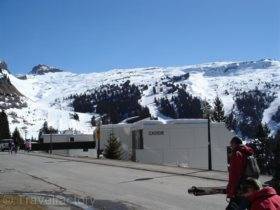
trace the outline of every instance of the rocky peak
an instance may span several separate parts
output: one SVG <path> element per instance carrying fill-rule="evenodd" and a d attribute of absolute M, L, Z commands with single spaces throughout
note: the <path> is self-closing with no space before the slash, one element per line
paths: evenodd
<path fill-rule="evenodd" d="M 29 72 L 29 74 L 40 75 L 42 75 L 48 73 L 62 72 L 63 71 L 59 69 L 54 67 L 51 67 L 47 65 L 43 64 L 38 64 L 40 65 L 36 65 L 35 68 L 34 66 L 31 72 Z"/>
<path fill-rule="evenodd" d="M 2 70 L 7 70 L 8 72 L 8 67 L 6 62 L 2 61 L 0 61 L 0 72 L 1 74 Z"/>

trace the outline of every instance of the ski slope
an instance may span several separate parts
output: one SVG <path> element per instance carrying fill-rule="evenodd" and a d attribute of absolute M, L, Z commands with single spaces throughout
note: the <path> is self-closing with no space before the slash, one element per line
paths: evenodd
<path fill-rule="evenodd" d="M 253 89 L 257 87 L 261 90 L 277 94 L 276 98 L 264 113 L 263 122 L 268 124 L 274 130 L 280 127 L 280 125 L 271 122 L 271 117 L 276 111 L 280 103 L 280 61 L 264 59 L 259 61 L 239 62 L 218 62 L 203 64 L 178 67 L 157 67 L 126 69 L 115 69 L 105 72 L 85 74 L 77 74 L 69 72 L 62 72 L 48 73 L 41 75 L 26 75 L 27 79 L 23 80 L 17 78 L 7 72 L 3 72 L 8 75 L 12 83 L 25 97 L 28 107 L 20 109 L 11 109 L 7 110 L 10 122 L 15 121 L 10 125 L 12 130 L 17 127 L 30 138 L 32 136 L 37 137 L 39 129 L 45 121 L 55 128 L 61 130 L 71 129 L 78 130 L 84 133 L 92 133 L 92 128 L 90 124 L 90 120 L 93 113 L 78 113 L 80 120 L 77 121 L 70 118 L 70 114 L 74 112 L 70 105 L 71 100 L 63 100 L 73 94 L 78 94 L 89 92 L 93 89 L 98 89 L 101 85 L 108 84 L 120 84 L 128 80 L 137 85 L 148 85 L 148 89 L 144 91 L 142 97 L 139 102 L 144 106 L 148 106 L 152 115 L 165 119 L 158 111 L 154 104 L 154 98 L 167 97 L 172 97 L 172 94 L 166 94 L 168 88 L 163 84 L 173 77 L 190 73 L 190 78 L 176 82 L 174 84 L 185 84 L 189 92 L 194 95 L 207 100 L 211 103 L 217 95 L 223 100 L 226 114 L 230 111 L 234 102 L 233 97 L 237 91 L 245 91 Z M 155 95 L 152 90 L 155 85 L 157 92 Z"/>

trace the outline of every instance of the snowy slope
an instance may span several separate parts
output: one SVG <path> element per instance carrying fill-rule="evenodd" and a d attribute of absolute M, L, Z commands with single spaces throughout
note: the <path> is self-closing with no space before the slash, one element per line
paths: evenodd
<path fill-rule="evenodd" d="M 255 89 L 256 85 L 259 89 L 279 94 L 276 99 L 264 113 L 263 122 L 270 123 L 270 119 L 277 109 L 280 101 L 280 61 L 266 60 L 242 62 L 221 62 L 179 67 L 168 67 L 164 68 L 158 67 L 127 69 L 115 69 L 107 72 L 84 74 L 76 74 L 68 72 L 64 72 L 46 73 L 42 75 L 27 75 L 27 80 L 21 80 L 9 74 L 12 83 L 25 97 L 28 107 L 21 109 L 10 109 L 7 111 L 11 122 L 16 118 L 17 123 L 11 123 L 11 128 L 18 127 L 22 130 L 27 129 L 27 135 L 36 136 L 39 129 L 45 120 L 52 126 L 61 130 L 71 128 L 79 130 L 85 133 L 91 133 L 92 129 L 89 122 L 92 114 L 85 114 L 79 113 L 80 121 L 71 120 L 69 114 L 74 112 L 69 105 L 71 101 L 63 99 L 73 94 L 82 93 L 94 89 L 98 89 L 99 85 L 110 84 L 119 84 L 128 80 L 138 85 L 148 85 L 149 89 L 144 91 L 140 103 L 143 105 L 148 106 L 152 115 L 164 118 L 157 110 L 154 104 L 154 97 L 158 98 L 164 96 L 171 97 L 172 95 L 166 93 L 167 88 L 163 83 L 169 81 L 172 77 L 190 73 L 190 78 L 174 83 L 177 84 L 186 84 L 189 92 L 196 96 L 206 99 L 211 103 L 217 95 L 221 98 L 225 106 L 226 113 L 228 113 L 234 103 L 233 98 L 234 94 L 238 91 Z M 152 89 L 155 85 L 158 93 L 154 95 Z M 275 128 L 280 125 L 270 124 L 271 127 Z"/>

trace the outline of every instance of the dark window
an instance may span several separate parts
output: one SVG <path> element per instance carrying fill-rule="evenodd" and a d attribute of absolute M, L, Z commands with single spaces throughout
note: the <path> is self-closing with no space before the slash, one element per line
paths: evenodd
<path fill-rule="evenodd" d="M 83 151 L 84 152 L 88 152 L 88 148 L 84 148 Z"/>
<path fill-rule="evenodd" d="M 70 142 L 74 142 L 74 137 L 70 137 Z"/>
<path fill-rule="evenodd" d="M 135 134 L 136 136 L 135 135 L 136 139 L 136 149 L 144 149 L 143 134 L 143 130 L 137 130 Z"/>

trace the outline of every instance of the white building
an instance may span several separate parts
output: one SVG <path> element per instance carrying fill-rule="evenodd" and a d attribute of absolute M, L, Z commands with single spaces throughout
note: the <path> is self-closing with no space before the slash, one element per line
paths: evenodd
<path fill-rule="evenodd" d="M 202 169 L 208 169 L 209 165 L 208 162 L 209 158 L 208 145 L 208 121 L 204 119 L 182 119 L 178 120 L 171 120 L 165 123 L 155 120 L 144 120 L 131 124 L 127 124 L 105 125 L 101 126 L 101 135 L 100 148 L 104 149 L 111 133 L 113 133 L 119 140 L 122 144 L 124 155 L 123 159 L 130 159 L 138 162 L 155 164 L 183 166 Z M 211 123 L 210 126 L 211 151 L 212 165 L 212 169 L 226 171 L 227 169 L 227 156 L 226 149 L 229 144 L 230 139 L 235 135 L 226 129 L 224 123 Z"/>
<path fill-rule="evenodd" d="M 94 140 L 93 134 L 83 134 L 76 132 L 64 132 L 60 134 L 44 134 L 42 135 L 43 141 L 43 143 L 49 143 L 52 141 L 53 143 L 62 142 L 85 142 L 89 141 L 93 142 Z M 52 153 L 55 154 L 69 156 L 79 156 L 96 157 L 96 150 L 94 149 L 65 149 L 63 150 L 53 150 Z"/>

